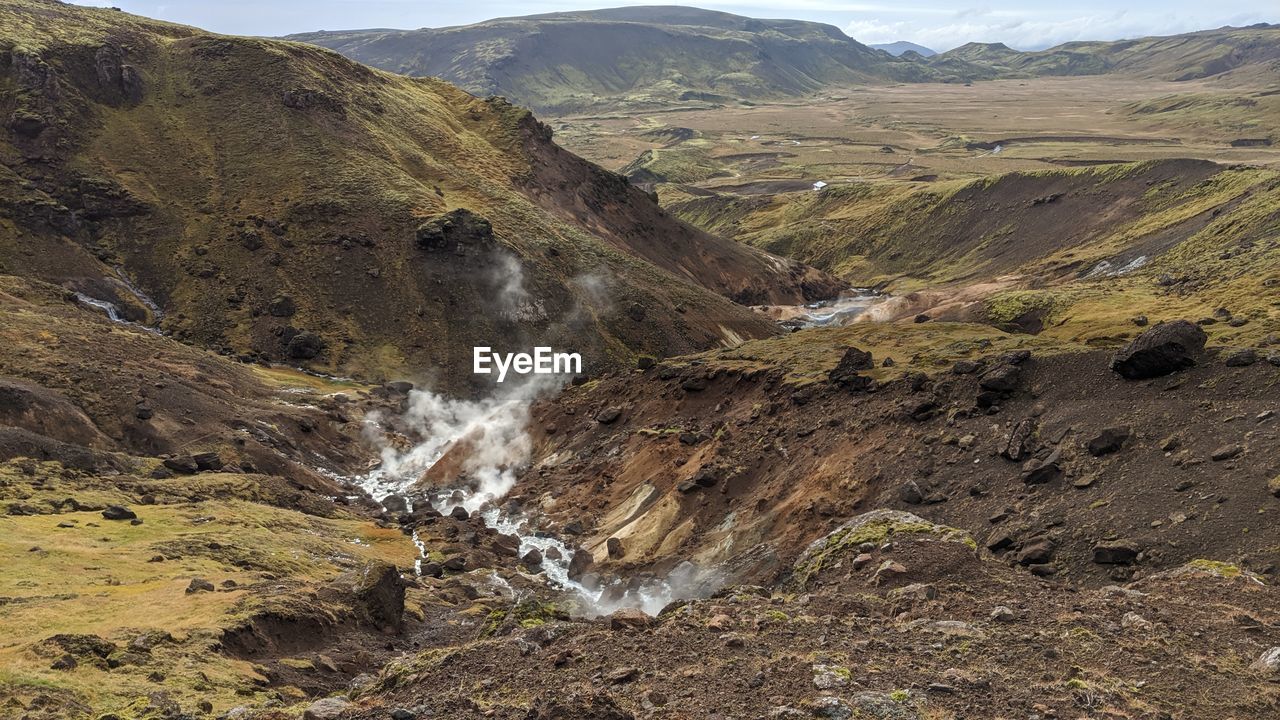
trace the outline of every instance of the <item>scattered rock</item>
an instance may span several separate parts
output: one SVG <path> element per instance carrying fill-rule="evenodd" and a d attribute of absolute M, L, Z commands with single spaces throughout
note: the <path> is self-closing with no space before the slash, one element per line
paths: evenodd
<path fill-rule="evenodd" d="M 1273 675 L 1280 674 L 1280 646 L 1276 646 L 1264 651 L 1258 659 L 1250 665 L 1251 669 Z"/>
<path fill-rule="evenodd" d="M 1159 324 L 1144 332 L 1115 354 L 1111 365 L 1112 369 L 1123 377 L 1132 380 L 1158 377 L 1194 366 L 1198 355 L 1203 351 L 1208 335 L 1198 326 L 1186 320 L 1179 320 Z"/>
<path fill-rule="evenodd" d="M 1240 444 L 1229 444 L 1220 447 L 1214 450 L 1211 455 L 1211 459 L 1218 462 L 1233 459 L 1237 457 L 1243 453 L 1244 449 Z"/>
<path fill-rule="evenodd" d="M 185 590 L 186 594 L 192 594 L 200 592 L 215 592 L 215 587 L 211 581 L 200 578 L 193 579 Z"/>
<path fill-rule="evenodd" d="M 606 545 L 608 556 L 612 559 L 620 559 L 626 554 L 622 542 L 619 538 L 611 537 L 606 540 Z"/>
<path fill-rule="evenodd" d="M 833 383 L 851 389 L 863 389 L 870 385 L 871 379 L 859 374 L 859 370 L 871 370 L 874 366 L 872 354 L 854 347 L 848 347 L 838 363 L 828 374 L 828 379 Z"/>
<path fill-rule="evenodd" d="M 405 600 L 406 584 L 395 566 L 384 561 L 369 562 L 356 572 L 350 588 L 357 608 L 362 616 L 378 628 L 398 628 L 402 621 Z"/>
<path fill-rule="evenodd" d="M 1086 448 L 1091 455 L 1098 457 L 1119 451 L 1123 445 L 1132 435 L 1132 430 L 1128 427 L 1110 427 L 1104 429 L 1088 441 Z"/>
<path fill-rule="evenodd" d="M 324 340 L 316 334 L 311 332 L 299 332 L 288 341 L 285 351 L 290 358 L 297 359 L 312 359 L 318 356 L 324 349 Z"/>
<path fill-rule="evenodd" d="M 1136 543 L 1126 540 L 1117 540 L 1115 541 L 1106 541 L 1095 544 L 1092 550 L 1094 563 L 1103 564 L 1127 565 L 1135 562 L 1141 550 Z"/>
<path fill-rule="evenodd" d="M 979 378 L 979 386 L 983 389 L 1001 393 L 1010 393 L 1016 390 L 1021 380 L 1021 369 L 1015 364 L 1001 364 L 987 371 Z"/>
<path fill-rule="evenodd" d="M 199 471 L 199 467 L 194 458 L 188 455 L 181 455 L 164 459 L 163 466 L 172 471 L 183 474 L 193 474 Z"/>
<path fill-rule="evenodd" d="M 1243 367 L 1250 366 L 1258 362 L 1259 358 L 1257 351 L 1251 348 L 1234 350 L 1225 357 L 1225 365 L 1229 367 Z"/>
<path fill-rule="evenodd" d="M 50 666 L 51 669 L 65 671 L 74 670 L 79 664 L 76 658 L 70 654 L 65 654 L 54 661 Z"/>
<path fill-rule="evenodd" d="M 222 469 L 224 464 L 219 454 L 215 452 L 206 452 L 193 455 L 192 458 L 196 464 L 197 468 L 202 471 L 218 471 Z"/>
<path fill-rule="evenodd" d="M 1017 617 L 1015 612 L 1011 609 L 1005 606 L 996 606 L 988 616 L 992 621 L 1006 623 L 1013 622 Z"/>
<path fill-rule="evenodd" d="M 610 629 L 617 631 L 622 630 L 636 630 L 648 628 L 654 624 L 654 618 L 637 608 L 623 608 L 616 611 L 611 615 L 609 621 Z"/>
<path fill-rule="evenodd" d="M 354 706 L 351 702 L 341 697 L 329 697 L 314 702 L 303 711 L 303 720 L 338 720 L 345 712 Z"/>
<path fill-rule="evenodd" d="M 137 518 L 136 513 L 125 507 L 117 505 L 111 505 L 101 512 L 102 517 L 107 520 L 119 521 L 126 520 L 132 520 Z"/>

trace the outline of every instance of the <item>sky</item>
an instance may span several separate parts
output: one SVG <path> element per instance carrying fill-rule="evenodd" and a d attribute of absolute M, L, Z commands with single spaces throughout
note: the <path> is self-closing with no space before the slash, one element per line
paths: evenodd
<path fill-rule="evenodd" d="M 804 19 L 832 24 L 863 43 L 883 43 L 906 39 L 942 52 L 968 42 L 1001 42 L 1020 50 L 1040 49 L 1071 40 L 1110 40 L 1151 35 L 1166 35 L 1224 26 L 1280 21 L 1280 2 L 1273 0 L 1055 0 L 948 2 L 937 0 L 873 0 L 869 2 L 847 2 L 843 0 L 702 0 L 685 4 L 755 17 Z M 279 35 L 317 30 L 438 27 L 471 23 L 496 17 L 630 5 L 660 4 L 661 0 L 634 3 L 617 0 L 523 0 L 460 2 L 452 0 L 137 0 L 77 0 L 81 4 L 119 7 L 131 13 L 188 24 L 221 33 L 249 35 Z"/>

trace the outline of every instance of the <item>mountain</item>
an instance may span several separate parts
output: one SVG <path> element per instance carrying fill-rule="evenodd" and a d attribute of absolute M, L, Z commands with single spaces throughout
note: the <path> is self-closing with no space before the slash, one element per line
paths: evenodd
<path fill-rule="evenodd" d="M 247 359 L 304 363 L 314 369 L 378 379 L 434 367 L 453 369 L 443 381 L 457 391 L 466 385 L 472 345 L 515 348 L 546 344 L 577 349 L 596 370 L 632 362 L 636 354 L 667 355 L 776 331 L 737 302 L 796 301 L 832 294 L 841 285 L 820 273 L 695 229 L 666 214 L 645 192 L 554 145 L 550 131 L 526 111 L 499 100 L 480 100 L 438 79 L 412 79 L 371 69 L 315 45 L 219 36 L 104 9 L 90 9 L 44 0 L 3 0 L 0 47 L 7 70 L 0 78 L 6 128 L 0 147 L 0 258 L 7 273 L 56 283 L 119 306 L 129 319 L 154 324 L 177 339 Z"/>
<path fill-rule="evenodd" d="M 1172 81 L 1185 81 L 1211 77 L 1239 82 L 1265 81 L 1280 72 L 1280 25 L 1260 24 L 1241 28 L 1229 27 L 1164 37 L 1151 37 L 1111 42 L 1070 42 L 1043 51 L 1027 52 L 1016 51 L 1000 43 L 970 43 L 930 58 L 927 62 L 936 69 L 966 72 L 959 63 L 969 64 L 972 77 L 1012 77 L 1117 74 Z"/>
<path fill-rule="evenodd" d="M 896 41 L 896 42 L 881 44 L 870 44 L 869 47 L 876 49 L 882 50 L 896 57 L 901 56 L 907 52 L 913 52 L 923 57 L 931 57 L 937 54 L 937 52 L 927 47 L 906 41 Z"/>
<path fill-rule="evenodd" d="M 500 95 L 541 112 L 567 112 L 601 105 L 648 106 L 676 102 L 730 102 L 803 96 L 830 87 L 864 84 L 869 81 L 930 79 L 935 74 L 929 67 L 889 57 L 849 38 L 833 25 L 789 20 L 762 20 L 694 8 L 658 6 L 561 13 L 497 19 L 466 26 L 415 30 L 361 30 L 293 35 L 289 39 L 322 45 L 377 68 L 413 76 L 438 76 L 481 96 Z"/>

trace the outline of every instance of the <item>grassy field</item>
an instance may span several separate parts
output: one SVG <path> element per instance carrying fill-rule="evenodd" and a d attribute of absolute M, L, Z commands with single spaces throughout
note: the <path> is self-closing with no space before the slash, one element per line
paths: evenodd
<path fill-rule="evenodd" d="M 692 182 L 696 187 L 747 194 L 776 191 L 778 182 L 808 180 L 784 189 L 799 189 L 818 179 L 831 183 L 871 180 L 897 182 L 931 176 L 944 179 L 1090 163 L 1192 157 L 1224 162 L 1276 166 L 1280 161 L 1280 98 L 1263 88 L 1222 88 L 1209 81 L 1169 82 L 1117 77 L 1086 77 L 987 81 L 971 84 L 921 84 L 859 87 L 809 103 L 781 103 L 668 112 L 566 117 L 553 122 L 560 144 L 611 169 L 623 169 L 646 150 L 656 149 L 669 167 L 678 165 L 673 155 L 687 154 L 687 164 L 720 171 L 718 175 Z M 1231 147 L 1233 140 L 1271 138 L 1273 147 Z M 671 129 L 693 130 L 693 139 L 673 144 Z M 1005 141 L 999 154 L 970 144 L 991 144 Z M 674 183 L 690 182 L 677 174 Z"/>

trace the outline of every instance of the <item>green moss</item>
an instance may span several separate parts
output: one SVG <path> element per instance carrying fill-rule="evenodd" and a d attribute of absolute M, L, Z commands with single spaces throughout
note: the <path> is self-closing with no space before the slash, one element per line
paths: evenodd
<path fill-rule="evenodd" d="M 794 576 L 801 587 L 806 585 L 830 562 L 846 554 L 852 549 L 864 543 L 882 544 L 891 538 L 907 535 L 926 535 L 941 536 L 962 542 L 969 536 L 962 531 L 924 521 L 916 522 L 898 522 L 886 519 L 869 522 L 847 529 L 837 530 L 822 540 L 821 544 L 806 551 L 794 570 Z M 964 543 L 971 548 L 977 544 Z"/>
<path fill-rule="evenodd" d="M 1229 579 L 1239 577 L 1243 574 L 1241 569 L 1235 565 L 1219 561 L 1204 559 L 1195 559 L 1186 564 L 1192 568 L 1207 572 L 1216 576 Z"/>

